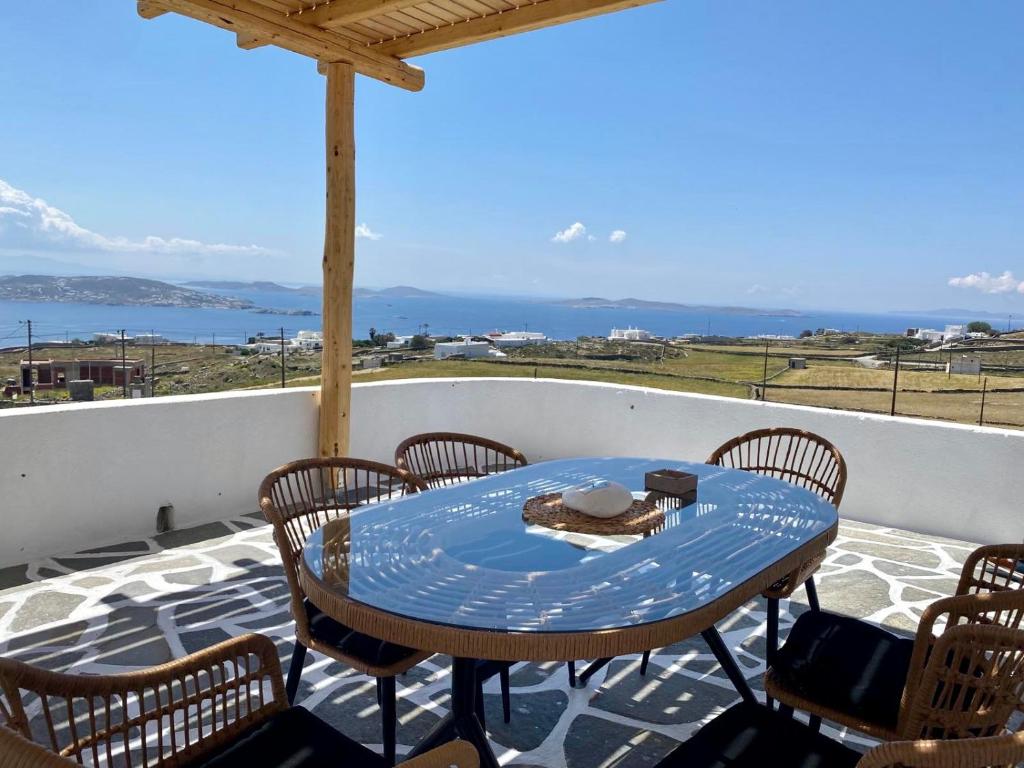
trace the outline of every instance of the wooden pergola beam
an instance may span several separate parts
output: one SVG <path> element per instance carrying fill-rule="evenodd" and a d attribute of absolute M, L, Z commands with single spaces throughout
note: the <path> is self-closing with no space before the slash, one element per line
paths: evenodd
<path fill-rule="evenodd" d="M 314 9 L 292 14 L 291 18 L 309 25 L 327 28 L 335 27 L 391 12 L 410 5 L 410 0 L 347 0 L 343 2 L 339 1 L 326 5 L 320 5 Z"/>
<path fill-rule="evenodd" d="M 167 13 L 167 9 L 159 5 L 148 0 L 139 0 L 137 4 L 137 11 L 139 16 L 146 19 L 151 19 L 156 18 Z"/>
<path fill-rule="evenodd" d="M 423 70 L 411 66 L 388 54 L 379 52 L 335 32 L 324 30 L 299 22 L 252 0 L 139 0 L 140 14 L 150 13 L 157 7 L 201 20 L 231 31 L 244 33 L 282 48 L 323 61 L 349 63 L 360 73 L 411 91 L 422 90 L 424 83 Z"/>
<path fill-rule="evenodd" d="M 344 62 L 326 64 L 326 219 L 323 263 L 323 300 L 322 311 L 323 341 L 318 446 L 319 456 L 346 456 L 349 450 L 352 368 L 352 304 L 355 246 L 355 158 L 354 135 L 354 69 Z"/>
<path fill-rule="evenodd" d="M 659 0 L 610 0 L 596 4 L 591 0 L 543 0 L 532 5 L 525 5 L 513 10 L 473 19 L 374 45 L 373 50 L 392 56 L 403 58 L 421 55 L 529 31 L 567 22 L 649 4 Z"/>
<path fill-rule="evenodd" d="M 253 34 L 245 32 L 238 32 L 236 35 L 236 43 L 238 48 L 246 50 L 250 50 L 267 45 L 267 41 Z"/>

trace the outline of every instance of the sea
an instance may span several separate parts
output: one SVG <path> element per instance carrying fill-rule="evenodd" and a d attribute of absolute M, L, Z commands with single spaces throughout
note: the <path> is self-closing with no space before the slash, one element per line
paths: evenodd
<path fill-rule="evenodd" d="M 412 298 L 381 296 L 361 297 L 354 300 L 354 337 L 369 338 L 370 329 L 402 335 L 426 332 L 435 336 L 526 330 L 542 332 L 552 339 L 574 339 L 580 336 L 604 336 L 613 328 L 638 327 L 660 336 L 692 334 L 737 337 L 762 336 L 798 336 L 802 331 L 830 328 L 854 332 L 902 333 L 909 327 L 937 328 L 978 318 L 956 315 L 803 311 L 796 315 L 712 309 L 584 308 L 564 305 L 552 300 L 513 297 L 432 295 Z M 127 335 L 154 332 L 170 340 L 205 343 L 241 343 L 258 334 L 277 337 L 283 331 L 290 339 L 298 330 L 320 330 L 320 297 L 291 292 L 263 291 L 225 291 L 230 295 L 251 300 L 256 306 L 278 310 L 309 310 L 317 315 L 259 314 L 249 310 L 182 308 L 0 301 L 0 348 L 24 344 L 27 320 L 32 320 L 34 341 L 91 340 L 93 333 L 125 330 Z"/>

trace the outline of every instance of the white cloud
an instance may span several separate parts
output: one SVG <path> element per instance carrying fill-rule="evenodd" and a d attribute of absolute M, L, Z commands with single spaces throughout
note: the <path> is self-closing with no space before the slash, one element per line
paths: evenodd
<path fill-rule="evenodd" d="M 1011 271 L 1007 270 L 998 276 L 994 276 L 984 271 L 974 273 L 960 277 L 953 277 L 948 280 L 948 285 L 952 287 L 973 289 L 990 294 L 1001 294 L 1015 292 L 1024 294 L 1024 281 L 1018 281 Z"/>
<path fill-rule="evenodd" d="M 613 231 L 612 231 L 609 237 L 609 241 L 612 243 L 620 243 L 626 240 L 627 234 L 625 230 L 618 229 Z"/>
<path fill-rule="evenodd" d="M 754 284 L 747 289 L 746 292 L 749 295 L 753 295 L 770 292 L 768 288 L 760 284 Z"/>
<path fill-rule="evenodd" d="M 576 222 L 564 230 L 557 232 L 552 238 L 552 242 L 567 243 L 579 239 L 585 235 L 587 231 L 583 223 Z"/>
<path fill-rule="evenodd" d="M 382 235 L 371 230 L 369 226 L 365 223 L 361 223 L 356 226 L 355 233 L 355 237 L 358 239 L 366 239 L 376 241 L 381 239 Z"/>
<path fill-rule="evenodd" d="M 267 255 L 273 253 L 268 249 L 254 245 L 211 244 L 188 238 L 149 236 L 137 240 L 101 234 L 82 227 L 67 213 L 0 179 L 0 248 L 44 249 L 51 251 L 70 251 L 101 252 L 117 254 L 196 255 Z"/>

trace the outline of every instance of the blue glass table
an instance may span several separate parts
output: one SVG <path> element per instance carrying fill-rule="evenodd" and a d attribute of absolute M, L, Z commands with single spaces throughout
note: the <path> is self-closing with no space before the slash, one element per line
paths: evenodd
<path fill-rule="evenodd" d="M 702 633 L 742 696 L 754 696 L 713 625 L 834 541 L 839 518 L 834 507 L 809 491 L 772 478 L 726 468 L 661 459 L 585 458 L 545 462 L 384 503 L 369 504 L 324 526 L 308 537 L 299 578 L 310 600 L 335 620 L 368 635 L 423 650 L 449 654 L 454 658 L 452 712 L 417 751 L 458 735 L 480 748 L 484 765 L 497 766 L 474 710 L 477 661 L 557 661 L 609 657 L 660 647 Z M 641 496 L 646 472 L 663 468 L 681 469 L 700 476 L 696 502 L 667 512 L 665 527 L 650 537 L 607 537 L 558 532 L 522 521 L 525 500 L 600 479 L 616 480 Z"/>

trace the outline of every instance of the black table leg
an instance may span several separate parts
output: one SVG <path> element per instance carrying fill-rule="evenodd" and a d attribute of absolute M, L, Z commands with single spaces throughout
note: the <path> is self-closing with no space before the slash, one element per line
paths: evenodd
<path fill-rule="evenodd" d="M 599 659 L 591 663 L 582 673 L 577 676 L 577 679 L 580 687 L 585 687 L 592 676 L 606 666 L 612 659 L 611 657 Z"/>
<path fill-rule="evenodd" d="M 478 664 L 476 660 L 455 657 L 453 661 L 452 672 L 452 715 L 455 730 L 459 737 L 473 744 L 480 754 L 481 765 L 485 768 L 498 768 L 498 762 L 488 742 L 485 731 L 476 713 L 477 682 Z"/>
<path fill-rule="evenodd" d="M 451 710 L 433 730 L 408 754 L 406 759 L 417 756 L 428 750 L 441 744 L 459 738 L 470 742 L 478 751 L 482 768 L 498 768 L 498 762 L 488 742 L 485 731 L 477 715 L 477 696 L 478 664 L 477 660 L 455 657 L 452 666 L 452 683 Z"/>
<path fill-rule="evenodd" d="M 739 694 L 748 703 L 757 704 L 757 699 L 717 629 L 713 625 L 700 633 L 711 649 L 719 663 L 723 668 Z"/>

